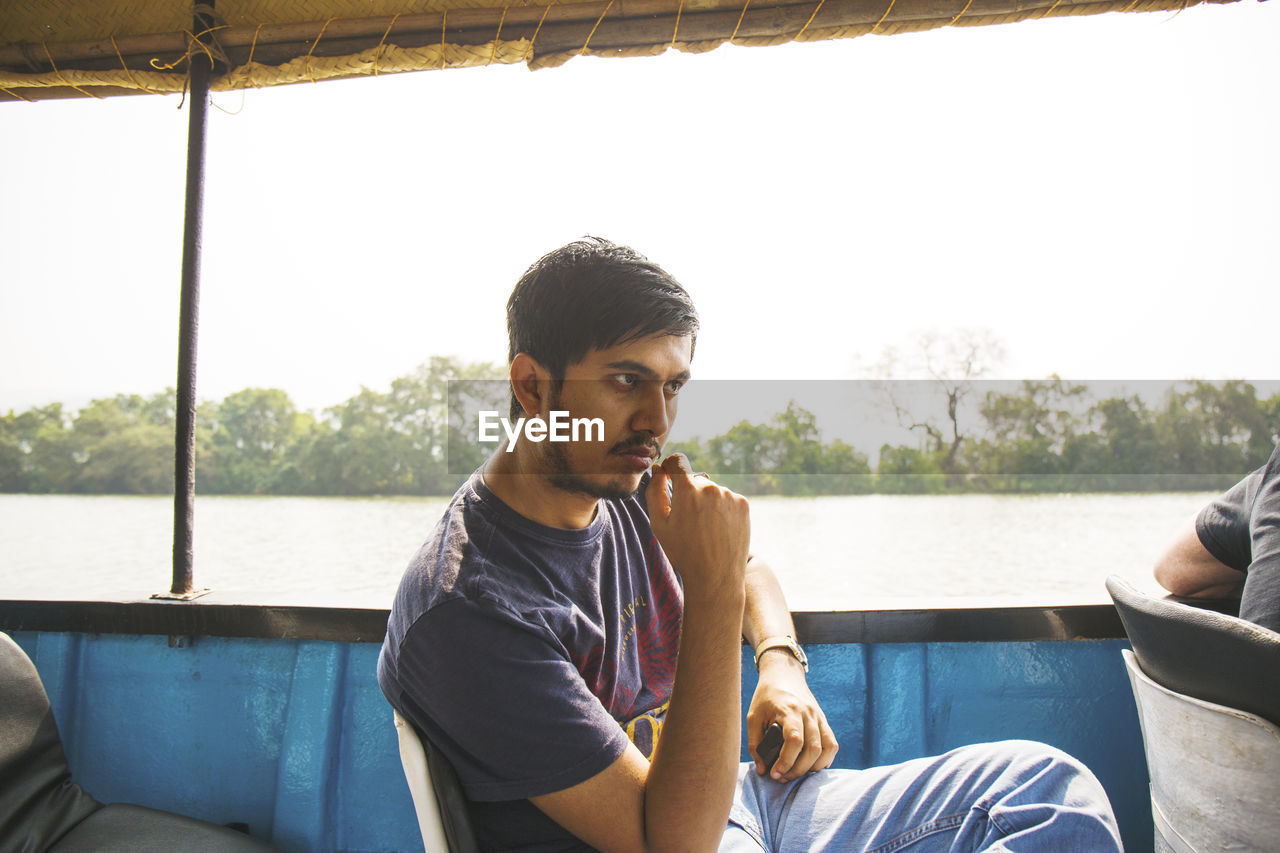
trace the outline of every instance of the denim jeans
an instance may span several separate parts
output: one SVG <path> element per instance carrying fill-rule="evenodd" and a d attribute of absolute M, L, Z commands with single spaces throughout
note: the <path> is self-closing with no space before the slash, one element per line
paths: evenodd
<path fill-rule="evenodd" d="M 752 764 L 743 764 L 728 827 L 719 848 L 720 853 L 830 853 L 852 851 L 867 853 L 958 851 L 1050 851 L 1054 853 L 1099 853 L 1122 850 L 1119 833 L 1107 796 L 1093 774 L 1075 759 L 1052 747 L 1027 741 L 1009 741 L 958 748 L 944 755 L 862 770 L 824 770 L 785 784 L 757 775 Z"/>

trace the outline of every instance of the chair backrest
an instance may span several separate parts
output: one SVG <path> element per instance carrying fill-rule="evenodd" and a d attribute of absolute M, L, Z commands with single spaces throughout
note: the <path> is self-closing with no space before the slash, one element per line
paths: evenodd
<path fill-rule="evenodd" d="M 478 847 L 470 821 L 466 800 L 452 765 L 430 742 L 422 738 L 410 722 L 393 709 L 402 764 L 413 802 L 426 853 L 478 853 Z"/>
<path fill-rule="evenodd" d="M 1280 634 L 1235 617 L 1172 600 L 1147 595 L 1114 575 L 1105 584 L 1116 606 L 1142 671 L 1156 682 L 1172 691 L 1253 714 L 1280 726 Z"/>
<path fill-rule="evenodd" d="M 1276 780 L 1280 778 L 1280 728 L 1255 715 L 1191 697 L 1162 687 L 1143 672 L 1132 653 L 1125 649 L 1123 655 L 1136 700 L 1151 781 L 1151 795 L 1157 853 L 1205 853 L 1218 850 L 1263 851 L 1275 850 L 1280 842 L 1280 818 Z"/>
<path fill-rule="evenodd" d="M 44 849 L 65 835 L 86 818 L 101 809 L 101 805 L 72 781 L 57 728 L 44 687 L 35 667 L 24 651 L 6 634 L 0 633 L 0 849 Z"/>

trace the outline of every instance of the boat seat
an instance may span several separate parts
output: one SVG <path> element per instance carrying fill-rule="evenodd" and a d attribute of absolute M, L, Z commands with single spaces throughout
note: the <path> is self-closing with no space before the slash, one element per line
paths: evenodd
<path fill-rule="evenodd" d="M 1232 616 L 1145 594 L 1115 576 L 1106 583 L 1134 650 L 1122 652 L 1137 706 L 1148 767 L 1156 850 L 1187 853 L 1215 850 L 1275 850 L 1280 834 L 1280 793 L 1275 784 L 1280 772 L 1280 634 Z"/>
<path fill-rule="evenodd" d="M 0 633 L 0 768 L 0 850 L 19 850 L 37 853 L 166 853 L 177 850 L 199 853 L 270 853 L 276 849 L 235 830 L 183 816 L 130 804 L 101 804 L 72 780 L 51 708 L 40 677 L 29 657 L 7 634 Z"/>
<path fill-rule="evenodd" d="M 479 853 L 471 823 L 466 799 L 454 769 L 445 757 L 427 740 L 421 737 L 413 725 L 398 712 L 393 711 L 403 769 L 409 787 L 426 853 Z"/>

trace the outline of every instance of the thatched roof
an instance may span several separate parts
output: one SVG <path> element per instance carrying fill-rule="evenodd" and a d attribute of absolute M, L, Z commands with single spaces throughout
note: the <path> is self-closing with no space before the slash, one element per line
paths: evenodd
<path fill-rule="evenodd" d="M 4 0 L 0 5 L 0 100 L 21 100 L 183 91 L 189 62 L 215 62 L 214 90 L 500 63 L 525 63 L 533 69 L 558 65 L 577 55 L 614 56 L 654 55 L 670 49 L 701 53 L 725 43 L 763 45 L 921 31 L 940 27 L 993 25 L 1044 17 L 1182 9 L 1201 0 L 745 0 L 557 0 L 549 5 L 513 4 L 505 0 L 217 0 L 216 8 L 150 0 Z"/>

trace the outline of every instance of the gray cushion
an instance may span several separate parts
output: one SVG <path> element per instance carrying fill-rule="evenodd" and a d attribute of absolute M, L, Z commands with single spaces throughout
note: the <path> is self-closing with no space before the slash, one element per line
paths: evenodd
<path fill-rule="evenodd" d="M 0 634 L 0 749 L 0 850 L 43 851 L 100 808 L 99 804 L 71 780 L 55 721 L 44 689 L 34 664 L 8 635 Z"/>
<path fill-rule="evenodd" d="M 184 853 L 269 853 L 275 849 L 242 833 L 223 827 L 170 813 L 128 804 L 111 804 L 99 810 L 84 820 L 51 849 L 48 853 L 169 853 L 179 850 Z"/>

